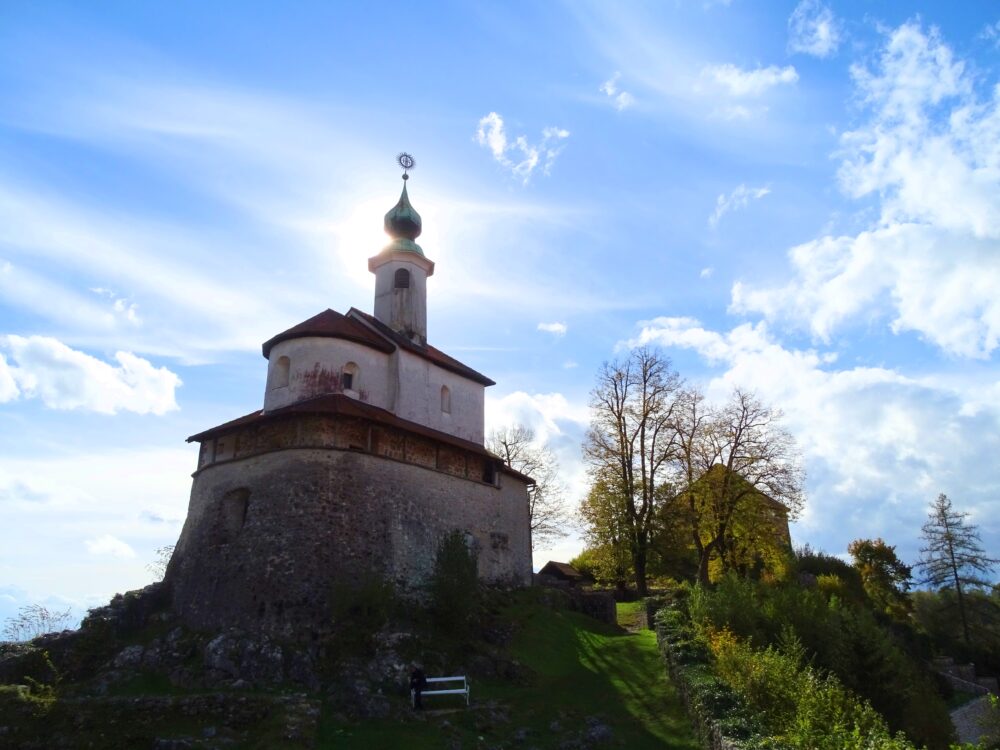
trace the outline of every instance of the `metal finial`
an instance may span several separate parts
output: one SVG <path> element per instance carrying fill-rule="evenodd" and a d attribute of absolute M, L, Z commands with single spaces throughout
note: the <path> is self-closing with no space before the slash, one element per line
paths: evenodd
<path fill-rule="evenodd" d="M 405 152 L 402 152 L 397 155 L 396 159 L 397 163 L 404 171 L 402 179 L 406 181 L 409 177 L 407 171 L 415 167 L 415 160 L 411 155 Z"/>

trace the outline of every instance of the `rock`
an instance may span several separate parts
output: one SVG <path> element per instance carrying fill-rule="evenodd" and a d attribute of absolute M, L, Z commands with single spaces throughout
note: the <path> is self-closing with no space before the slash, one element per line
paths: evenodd
<path fill-rule="evenodd" d="M 596 717 L 588 717 L 586 720 L 586 728 L 584 732 L 584 737 L 589 744 L 607 744 L 613 741 L 614 737 L 614 733 L 612 729 Z"/>
<path fill-rule="evenodd" d="M 117 654 L 113 661 L 112 666 L 119 669 L 123 668 L 140 666 L 144 651 L 144 647 L 140 645 L 133 645 L 125 648 Z"/>

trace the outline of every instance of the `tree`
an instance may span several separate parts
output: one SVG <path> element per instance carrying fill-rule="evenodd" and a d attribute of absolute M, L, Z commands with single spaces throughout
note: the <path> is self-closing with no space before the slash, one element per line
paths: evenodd
<path fill-rule="evenodd" d="M 911 611 L 911 602 L 906 592 L 909 590 L 913 571 L 897 557 L 894 546 L 887 545 L 880 537 L 874 540 L 858 539 L 850 543 L 848 550 L 860 575 L 863 587 L 870 600 L 882 611 L 901 619 Z"/>
<path fill-rule="evenodd" d="M 564 488 L 559 480 L 559 466 L 556 457 L 546 446 L 537 444 L 533 430 L 521 424 L 492 431 L 487 439 L 487 448 L 502 459 L 507 466 L 534 479 L 535 483 L 528 488 L 530 525 L 533 548 L 544 549 L 553 541 L 566 535 L 566 527 L 569 522 L 568 512 L 564 500 Z"/>
<path fill-rule="evenodd" d="M 621 522 L 623 535 L 630 555 L 637 592 L 642 596 L 647 595 L 647 561 L 657 515 L 658 500 L 663 496 L 656 490 L 666 476 L 675 447 L 674 414 L 680 389 L 680 377 L 671 368 L 671 362 L 655 350 L 642 347 L 633 350 L 623 359 L 603 364 L 591 395 L 592 422 L 584 445 L 584 455 L 596 480 L 603 480 L 617 495 L 622 507 Z"/>
<path fill-rule="evenodd" d="M 146 565 L 146 569 L 154 575 L 154 581 L 162 581 L 165 576 L 167 568 L 174 551 L 174 545 L 168 545 L 157 548 L 154 553 L 155 557 L 154 561 Z"/>
<path fill-rule="evenodd" d="M 479 602 L 479 588 L 477 554 L 462 531 L 454 530 L 442 539 L 437 550 L 432 574 L 429 582 L 432 610 L 436 624 L 443 629 L 459 636 L 466 633 Z"/>
<path fill-rule="evenodd" d="M 628 578 L 633 576 L 631 548 L 629 542 L 626 502 L 623 492 L 617 488 L 613 479 L 598 476 L 580 507 L 580 515 L 584 522 L 584 534 L 588 546 L 586 551 L 590 553 L 591 572 L 599 583 L 613 585 L 621 591 L 625 590 Z"/>
<path fill-rule="evenodd" d="M 795 519 L 804 504 L 803 485 L 804 477 L 793 438 L 781 425 L 782 411 L 766 406 L 752 393 L 736 388 L 727 403 L 717 408 L 705 408 L 703 395 L 693 388 L 681 395 L 676 412 L 676 472 L 683 483 L 693 524 L 693 542 L 699 554 L 699 582 L 709 583 L 709 566 L 712 559 L 718 560 L 723 570 L 740 569 L 746 552 L 738 537 L 741 528 L 761 529 L 761 505 L 768 497 L 784 506 L 790 519 Z"/>
<path fill-rule="evenodd" d="M 921 557 L 916 566 L 921 573 L 921 583 L 930 585 L 937 589 L 949 589 L 955 593 L 961 619 L 964 639 L 967 646 L 971 645 L 965 597 L 965 588 L 986 588 L 992 583 L 984 578 L 1000 561 L 987 556 L 982 548 L 979 534 L 975 527 L 966 523 L 967 514 L 953 510 L 951 500 L 944 494 L 940 494 L 931 507 L 928 521 L 922 526 L 922 537 L 926 545 L 920 550 Z"/>

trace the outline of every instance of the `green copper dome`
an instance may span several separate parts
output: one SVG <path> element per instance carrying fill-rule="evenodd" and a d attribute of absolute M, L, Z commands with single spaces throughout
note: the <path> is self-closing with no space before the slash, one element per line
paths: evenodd
<path fill-rule="evenodd" d="M 423 256 L 423 251 L 414 241 L 422 232 L 422 222 L 420 216 L 410 203 L 405 183 L 398 203 L 385 215 L 384 226 L 386 233 L 394 240 L 381 252 L 392 252 L 396 251 L 413 252 Z"/>

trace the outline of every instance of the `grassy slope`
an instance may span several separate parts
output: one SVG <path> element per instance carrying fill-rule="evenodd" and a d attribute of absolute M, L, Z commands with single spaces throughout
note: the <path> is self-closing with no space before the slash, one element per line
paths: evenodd
<path fill-rule="evenodd" d="M 555 749 L 568 733 L 584 729 L 588 717 L 596 717 L 613 730 L 615 744 L 633 750 L 679 748 L 694 750 L 697 746 L 675 690 L 667 681 L 651 630 L 628 633 L 573 612 L 549 609 L 523 602 L 509 613 L 523 625 L 512 647 L 513 656 L 536 673 L 537 679 L 528 686 L 480 683 L 472 685 L 474 701 L 481 703 L 492 700 L 507 710 L 510 722 L 490 722 L 482 710 L 459 711 L 442 716 L 431 716 L 404 724 L 376 723 L 342 727 L 324 722 L 321 747 L 372 750 L 403 747 L 414 750 L 446 747 L 458 740 L 463 748 L 512 747 L 514 731 L 527 730 L 526 746 Z M 549 728 L 558 721 L 558 730 Z M 623 619 L 630 613 L 626 606 Z"/>

